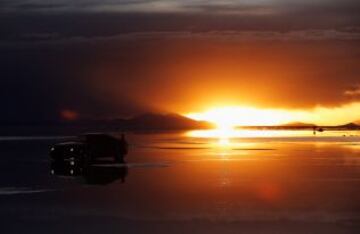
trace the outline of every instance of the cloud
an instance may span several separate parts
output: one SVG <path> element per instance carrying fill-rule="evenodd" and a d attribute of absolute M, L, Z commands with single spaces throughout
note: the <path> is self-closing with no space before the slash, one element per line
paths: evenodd
<path fill-rule="evenodd" d="M 0 47 L 23 46 L 47 45 L 66 44 L 88 44 L 124 42 L 135 41 L 147 41 L 156 40 L 160 41 L 173 40 L 202 40 L 211 41 L 234 42 L 245 42 L 268 41 L 335 41 L 339 40 L 346 41 L 355 41 L 360 40 L 360 31 L 355 27 L 350 29 L 346 28 L 341 30 L 332 29 L 320 30 L 296 30 L 284 32 L 274 31 L 216 31 L 202 32 L 180 31 L 158 31 L 140 32 L 124 33 L 115 35 L 103 36 L 87 36 L 83 35 L 67 37 L 58 33 L 39 33 L 25 34 L 15 40 L 0 40 Z"/>
<path fill-rule="evenodd" d="M 6 0 L 0 4 L 0 10 L 4 12 L 15 12 L 17 11 L 30 12 L 97 12 L 165 12 L 163 11 L 171 12 L 178 11 L 181 4 L 177 1 L 153 0 L 100 0 L 102 1 L 94 0 L 80 0 L 76 1 L 66 0 L 54 0 L 49 3 L 48 1 L 40 0 L 22 0 L 6 1 Z"/>
<path fill-rule="evenodd" d="M 50 3 L 45 0 L 3 0 L 0 5 L 1 9 L 5 11 L 76 11 L 80 12 L 89 11 L 131 12 L 188 12 L 226 14 L 241 14 L 250 15 L 252 14 L 259 15 L 286 11 L 294 9 L 309 8 L 315 9 L 316 8 L 329 9 L 330 8 L 339 10 L 343 7 L 350 7 L 359 6 L 358 2 L 354 0 L 337 1 L 331 0 L 304 0 L 299 3 L 287 0 L 245 0 L 241 1 L 231 0 L 218 1 L 208 0 L 101 0 L 80 0 L 76 1 L 66 0 L 54 0 Z"/>
<path fill-rule="evenodd" d="M 354 97 L 360 97 L 360 84 L 356 85 L 352 88 L 350 89 L 345 91 L 344 94 L 345 96 Z"/>
<path fill-rule="evenodd" d="M 14 5 L 13 8 L 19 10 L 43 10 L 60 9 L 64 8 L 68 5 L 65 4 L 57 3 L 42 3 L 30 2 L 28 3 L 19 3 L 18 5 Z"/>
<path fill-rule="evenodd" d="M 0 54 L 1 70 L 0 103 L 2 110 L 1 121 L 21 121 L 25 115 L 31 121 L 56 120 L 61 118 L 61 111 L 70 110 L 77 113 L 82 118 L 127 116 L 157 109 L 177 112 L 194 110 L 212 105 L 225 103 L 287 108 L 312 108 L 316 106 L 338 106 L 360 99 L 343 94 L 347 89 L 359 83 L 358 61 L 359 51 L 356 27 L 344 30 L 292 31 L 281 32 L 275 31 L 262 32 L 256 31 L 211 31 L 207 32 L 173 31 L 166 32 L 162 31 L 137 32 L 111 35 L 98 35 L 81 31 L 78 36 L 70 36 L 64 33 L 25 33 L 15 41 L 3 40 Z"/>

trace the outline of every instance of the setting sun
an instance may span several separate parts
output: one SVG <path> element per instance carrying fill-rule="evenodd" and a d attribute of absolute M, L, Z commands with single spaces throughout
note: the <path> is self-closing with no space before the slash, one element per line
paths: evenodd
<path fill-rule="evenodd" d="M 248 107 L 222 107 L 218 108 L 214 108 L 208 111 L 201 113 L 190 113 L 185 116 L 197 120 L 208 121 L 216 124 L 219 129 L 230 129 L 236 126 L 264 126 L 284 124 L 294 120 L 294 117 L 288 112 L 280 110 L 273 110 L 259 109 Z"/>
<path fill-rule="evenodd" d="M 252 137 L 267 137 L 274 134 L 272 131 L 256 131 L 238 130 L 234 128 L 237 126 L 268 126 L 284 124 L 291 121 L 295 118 L 288 112 L 280 110 L 271 110 L 259 109 L 248 107 L 223 107 L 219 108 L 214 108 L 208 111 L 201 113 L 192 113 L 185 115 L 188 117 L 196 120 L 207 121 L 215 124 L 217 128 L 212 130 L 201 130 L 188 132 L 188 136 L 195 137 L 215 138 L 219 139 L 219 145 L 225 145 L 229 144 L 229 139 L 233 138 Z"/>

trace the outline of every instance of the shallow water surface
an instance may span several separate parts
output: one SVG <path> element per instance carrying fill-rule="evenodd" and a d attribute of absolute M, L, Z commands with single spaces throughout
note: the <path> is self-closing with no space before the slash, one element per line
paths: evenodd
<path fill-rule="evenodd" d="M 95 165 L 99 170 L 106 171 L 113 177 L 102 180 L 80 176 L 59 176 L 51 175 L 48 152 L 50 146 L 64 139 L 59 137 L 17 138 L 5 138 L 0 141 L 0 212 L 3 228 L 9 233 L 119 233 L 185 233 L 360 233 L 360 141 L 357 136 L 347 137 L 336 135 L 316 137 L 310 135 L 254 138 L 236 138 L 224 140 L 213 138 L 191 137 L 183 132 L 162 134 L 129 134 L 128 139 L 131 145 L 130 153 L 126 157 L 127 164 L 103 164 Z"/>

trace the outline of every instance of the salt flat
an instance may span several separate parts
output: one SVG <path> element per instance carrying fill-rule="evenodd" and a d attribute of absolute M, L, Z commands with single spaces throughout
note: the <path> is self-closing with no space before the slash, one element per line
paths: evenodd
<path fill-rule="evenodd" d="M 131 145 L 130 152 L 126 158 L 127 164 L 106 164 L 97 166 L 119 170 L 118 177 L 106 184 L 89 184 L 83 176 L 70 177 L 51 176 L 48 152 L 51 145 L 64 139 L 58 137 L 26 139 L 8 138 L 0 143 L 0 216 L 3 228 L 9 233 L 155 233 L 341 233 L 360 233 L 360 142 L 357 136 L 347 137 L 333 133 L 329 135 L 315 137 L 310 135 L 254 138 L 249 137 L 228 139 L 224 141 L 214 138 L 189 137 L 186 133 L 161 133 L 157 134 L 128 134 L 128 140 Z"/>

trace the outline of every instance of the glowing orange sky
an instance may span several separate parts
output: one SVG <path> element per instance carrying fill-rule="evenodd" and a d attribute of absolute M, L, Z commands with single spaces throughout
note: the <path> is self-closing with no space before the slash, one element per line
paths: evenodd
<path fill-rule="evenodd" d="M 117 66 L 119 62 L 104 62 L 96 65 L 91 74 L 94 83 L 93 87 L 95 91 L 101 90 L 115 100 L 119 100 L 119 94 L 123 94 L 129 99 L 149 106 L 154 110 L 179 113 L 183 114 L 205 112 L 211 109 L 233 106 L 282 111 L 287 113 L 286 121 L 280 122 L 296 121 L 309 122 L 319 124 L 342 124 L 360 119 L 357 88 L 359 82 L 358 75 L 358 62 L 354 57 L 357 50 L 351 43 L 317 41 L 303 42 L 256 41 L 232 42 L 206 38 L 193 40 L 183 39 L 174 39 L 154 47 L 151 43 L 140 43 L 141 47 L 131 49 L 136 51 L 137 55 L 130 59 L 129 66 Z M 256 124 L 266 124 L 270 121 L 268 116 L 266 120 L 256 122 Z M 106 82 L 99 83 L 99 76 Z M 152 60 L 154 53 L 156 53 L 156 60 Z M 119 79 L 125 76 L 129 79 Z M 136 68 L 141 65 L 141 69 Z"/>
<path fill-rule="evenodd" d="M 353 5 L 339 2 L 334 6 L 331 1 L 321 1 L 317 7 L 309 6 L 299 9 L 289 1 L 285 8 L 280 5 L 265 4 L 268 11 L 264 12 L 264 8 L 253 8 L 256 12 L 243 12 L 250 0 L 244 5 L 231 1 L 238 11 L 234 11 L 222 3 L 203 1 L 212 8 L 203 8 L 195 4 L 191 10 L 179 1 L 177 7 L 161 8 L 166 11 L 178 9 L 176 15 L 165 15 L 157 12 L 115 13 L 104 12 L 89 16 L 75 12 L 71 13 L 73 18 L 61 14 L 52 15 L 34 14 L 38 19 L 33 21 L 25 15 L 20 21 L 15 14 L 0 25 L 14 24 L 0 45 L 9 52 L 0 54 L 1 60 L 5 66 L 1 73 L 4 81 L 1 86 L 3 114 L 0 118 L 7 121 L 26 118 L 49 120 L 59 118 L 59 110 L 70 110 L 76 112 L 79 118 L 119 118 L 132 116 L 146 112 L 203 113 L 215 108 L 234 107 L 240 108 L 247 107 L 274 112 L 283 111 L 287 117 L 281 120 L 309 122 L 320 124 L 339 124 L 359 120 L 360 86 L 360 47 L 359 16 L 353 12 Z M 280 121 L 270 113 L 265 119 L 253 122 L 261 125 Z M 250 123 L 239 115 L 239 124 Z M 338 6 L 345 6 L 349 11 L 340 11 Z M 50 22 L 41 28 L 37 22 Z M 79 24 L 68 24 L 70 18 Z M 252 118 L 250 113 L 247 118 Z"/>
<path fill-rule="evenodd" d="M 203 112 L 185 114 L 185 116 L 196 120 L 209 121 L 217 124 L 219 128 L 231 128 L 235 126 L 265 126 L 278 125 L 300 121 L 307 123 L 311 123 L 319 125 L 338 125 L 350 122 L 354 122 L 360 120 L 360 102 L 351 104 L 336 108 L 330 108 L 318 107 L 311 110 L 273 109 L 262 109 L 254 107 L 228 106 L 215 107 Z"/>

